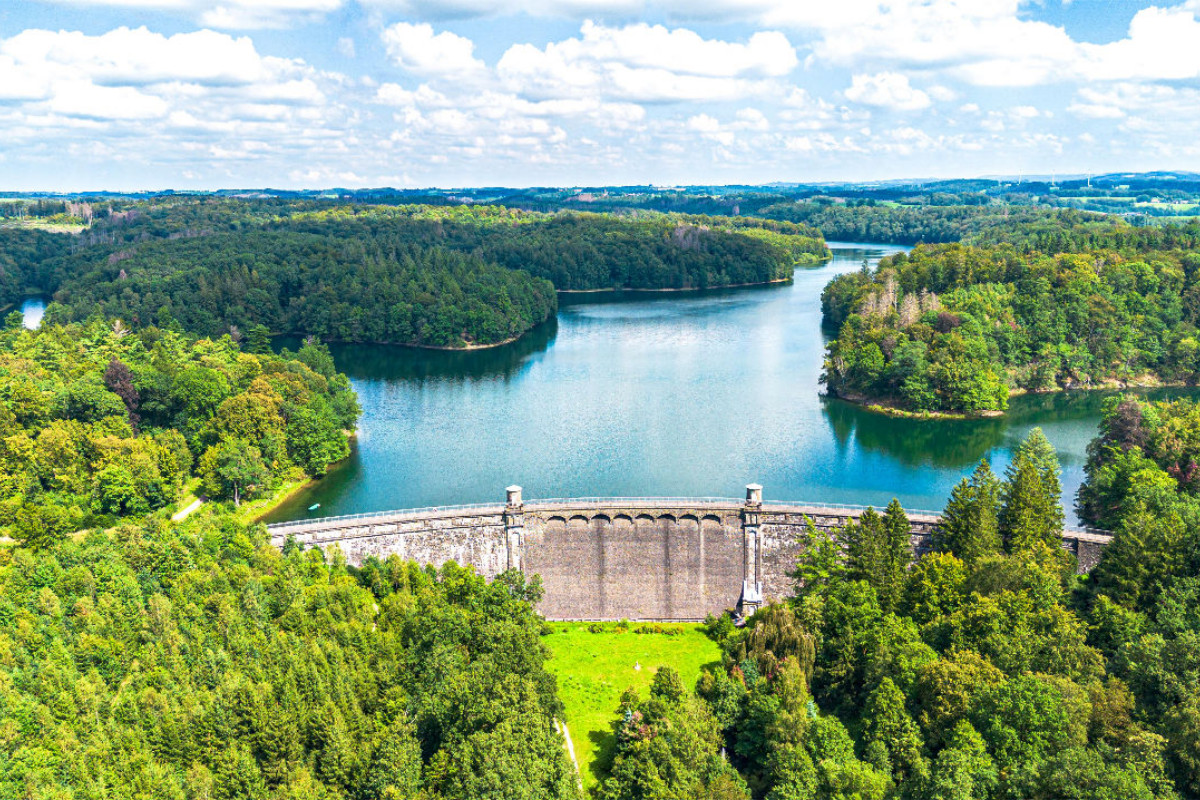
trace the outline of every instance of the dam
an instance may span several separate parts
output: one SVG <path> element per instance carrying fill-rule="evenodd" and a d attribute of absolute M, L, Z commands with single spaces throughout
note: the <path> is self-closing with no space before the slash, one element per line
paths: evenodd
<path fill-rule="evenodd" d="M 281 548 L 290 537 L 302 548 L 341 549 L 349 563 L 359 565 L 372 556 L 385 559 L 392 554 L 435 567 L 452 560 L 490 578 L 510 568 L 541 576 L 545 594 L 538 610 L 549 620 L 693 621 L 734 608 L 746 615 L 765 602 L 789 596 L 792 586 L 791 574 L 802 550 L 802 536 L 808 524 L 833 533 L 863 515 L 864 507 L 796 502 L 764 502 L 761 485 L 747 485 L 745 498 L 582 498 L 524 501 L 521 487 L 510 486 L 504 503 L 424 508 L 295 521 L 268 525 L 272 545 Z M 1063 532 L 1063 547 L 1076 556 L 1081 571 L 1091 570 L 1111 535 L 1091 529 L 1070 529 Z M 940 517 L 934 512 L 908 512 L 914 555 L 927 552 Z"/>

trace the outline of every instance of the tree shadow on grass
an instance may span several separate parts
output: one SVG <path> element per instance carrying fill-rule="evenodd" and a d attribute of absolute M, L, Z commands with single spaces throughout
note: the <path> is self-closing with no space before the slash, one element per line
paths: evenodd
<path fill-rule="evenodd" d="M 615 758 L 616 744 L 616 730 L 621 721 L 615 719 L 609 729 L 604 731 L 591 731 L 588 735 L 589 739 L 593 746 L 593 757 L 591 763 L 586 766 L 596 786 L 599 787 L 609 775 Z"/>

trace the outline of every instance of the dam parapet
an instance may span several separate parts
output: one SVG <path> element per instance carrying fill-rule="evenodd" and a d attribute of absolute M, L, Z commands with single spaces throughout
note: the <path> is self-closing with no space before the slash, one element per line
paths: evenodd
<path fill-rule="evenodd" d="M 751 483 L 744 498 L 574 498 L 525 501 L 520 486 L 507 487 L 505 502 L 401 510 L 285 522 L 268 526 L 272 544 L 281 548 L 290 536 L 300 547 L 340 548 L 349 563 L 360 565 L 372 555 L 384 560 L 391 554 L 435 567 L 452 560 L 490 578 L 510 568 L 541 576 L 545 592 L 538 610 L 550 620 L 689 621 L 735 608 L 747 614 L 765 602 L 788 596 L 807 525 L 833 533 L 860 517 L 867 507 L 824 503 L 763 501 L 762 487 Z M 1076 556 L 1081 571 L 1091 570 L 1111 535 L 1091 529 L 1067 529 L 1062 546 Z M 937 512 L 909 511 L 912 549 L 917 556 L 927 552 L 940 518 Z"/>

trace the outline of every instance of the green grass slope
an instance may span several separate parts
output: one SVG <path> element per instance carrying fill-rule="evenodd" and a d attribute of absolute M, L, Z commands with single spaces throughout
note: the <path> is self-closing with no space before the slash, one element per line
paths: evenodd
<path fill-rule="evenodd" d="M 682 677 L 685 686 L 694 687 L 703 666 L 720 661 L 720 647 L 705 635 L 702 626 L 695 624 L 668 624 L 648 626 L 632 622 L 624 632 L 614 623 L 604 623 L 601 634 L 588 631 L 598 623 L 550 623 L 552 633 L 542 638 L 553 654 L 546 667 L 558 677 L 559 690 L 586 790 L 592 788 L 606 776 L 615 743 L 613 728 L 621 694 L 632 686 L 645 698 L 656 669 L 664 665 L 674 668 Z M 677 634 L 635 632 L 643 627 L 680 630 Z"/>

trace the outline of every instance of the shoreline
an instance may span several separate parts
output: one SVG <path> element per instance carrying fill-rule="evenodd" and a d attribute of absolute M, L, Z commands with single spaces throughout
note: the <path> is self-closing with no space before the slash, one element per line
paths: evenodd
<path fill-rule="evenodd" d="M 793 278 L 789 277 L 766 281 L 703 287 L 665 288 L 611 288 L 589 289 L 556 290 L 557 294 L 577 295 L 606 293 L 682 293 L 721 290 L 725 289 L 748 288 L 775 285 L 793 282 Z"/>
<path fill-rule="evenodd" d="M 1007 415 L 1008 409 L 1002 411 L 993 409 L 976 412 L 946 411 L 916 411 L 900 408 L 887 399 L 869 397 L 855 393 L 836 394 L 827 391 L 825 396 L 831 399 L 839 400 L 874 413 L 895 418 L 962 421 L 999 418 Z M 1009 390 L 1008 397 L 1078 392 L 1117 392 L 1173 388 L 1200 388 L 1200 386 L 1182 381 L 1165 381 L 1147 376 L 1135 380 L 1125 381 L 1113 379 L 1090 385 L 1076 384 L 1036 390 L 1013 388 Z"/>
<path fill-rule="evenodd" d="M 505 346 L 516 342 L 537 328 L 557 317 L 557 310 L 554 314 L 523 332 L 497 342 L 484 344 L 472 343 L 461 346 L 437 345 L 408 342 L 378 341 L 374 340 L 366 341 L 347 340 L 332 338 L 324 341 L 343 345 L 359 344 L 380 345 L 446 352 L 467 352 L 491 349 Z M 711 287 L 661 288 L 654 289 L 610 288 L 574 290 L 555 290 L 556 294 L 569 295 L 580 295 L 610 293 L 683 293 L 759 287 L 791 283 L 795 280 L 791 276 L 770 281 L 723 285 Z M 303 338 L 311 334 L 299 332 L 272 333 L 272 337 L 283 336 Z M 813 265 L 797 265 L 796 268 L 810 268 L 821 265 L 830 259 L 826 259 Z"/>
<path fill-rule="evenodd" d="M 386 346 L 449 352 L 465 352 L 490 349 L 514 343 L 537 327 L 551 320 L 551 316 L 546 319 L 526 331 L 498 342 L 485 344 L 470 344 L 462 346 L 437 345 L 403 342 L 368 340 L 363 341 L 338 339 L 339 338 L 321 339 L 326 344 Z M 312 334 L 296 332 L 286 332 L 284 333 L 272 333 L 270 337 L 296 337 L 302 339 Z"/>
<path fill-rule="evenodd" d="M 277 490 L 270 497 L 244 503 L 242 507 L 236 510 L 236 516 L 242 521 L 255 524 L 262 523 L 264 518 L 274 511 L 285 502 L 318 480 L 305 475 L 301 478 L 283 482 Z"/>

